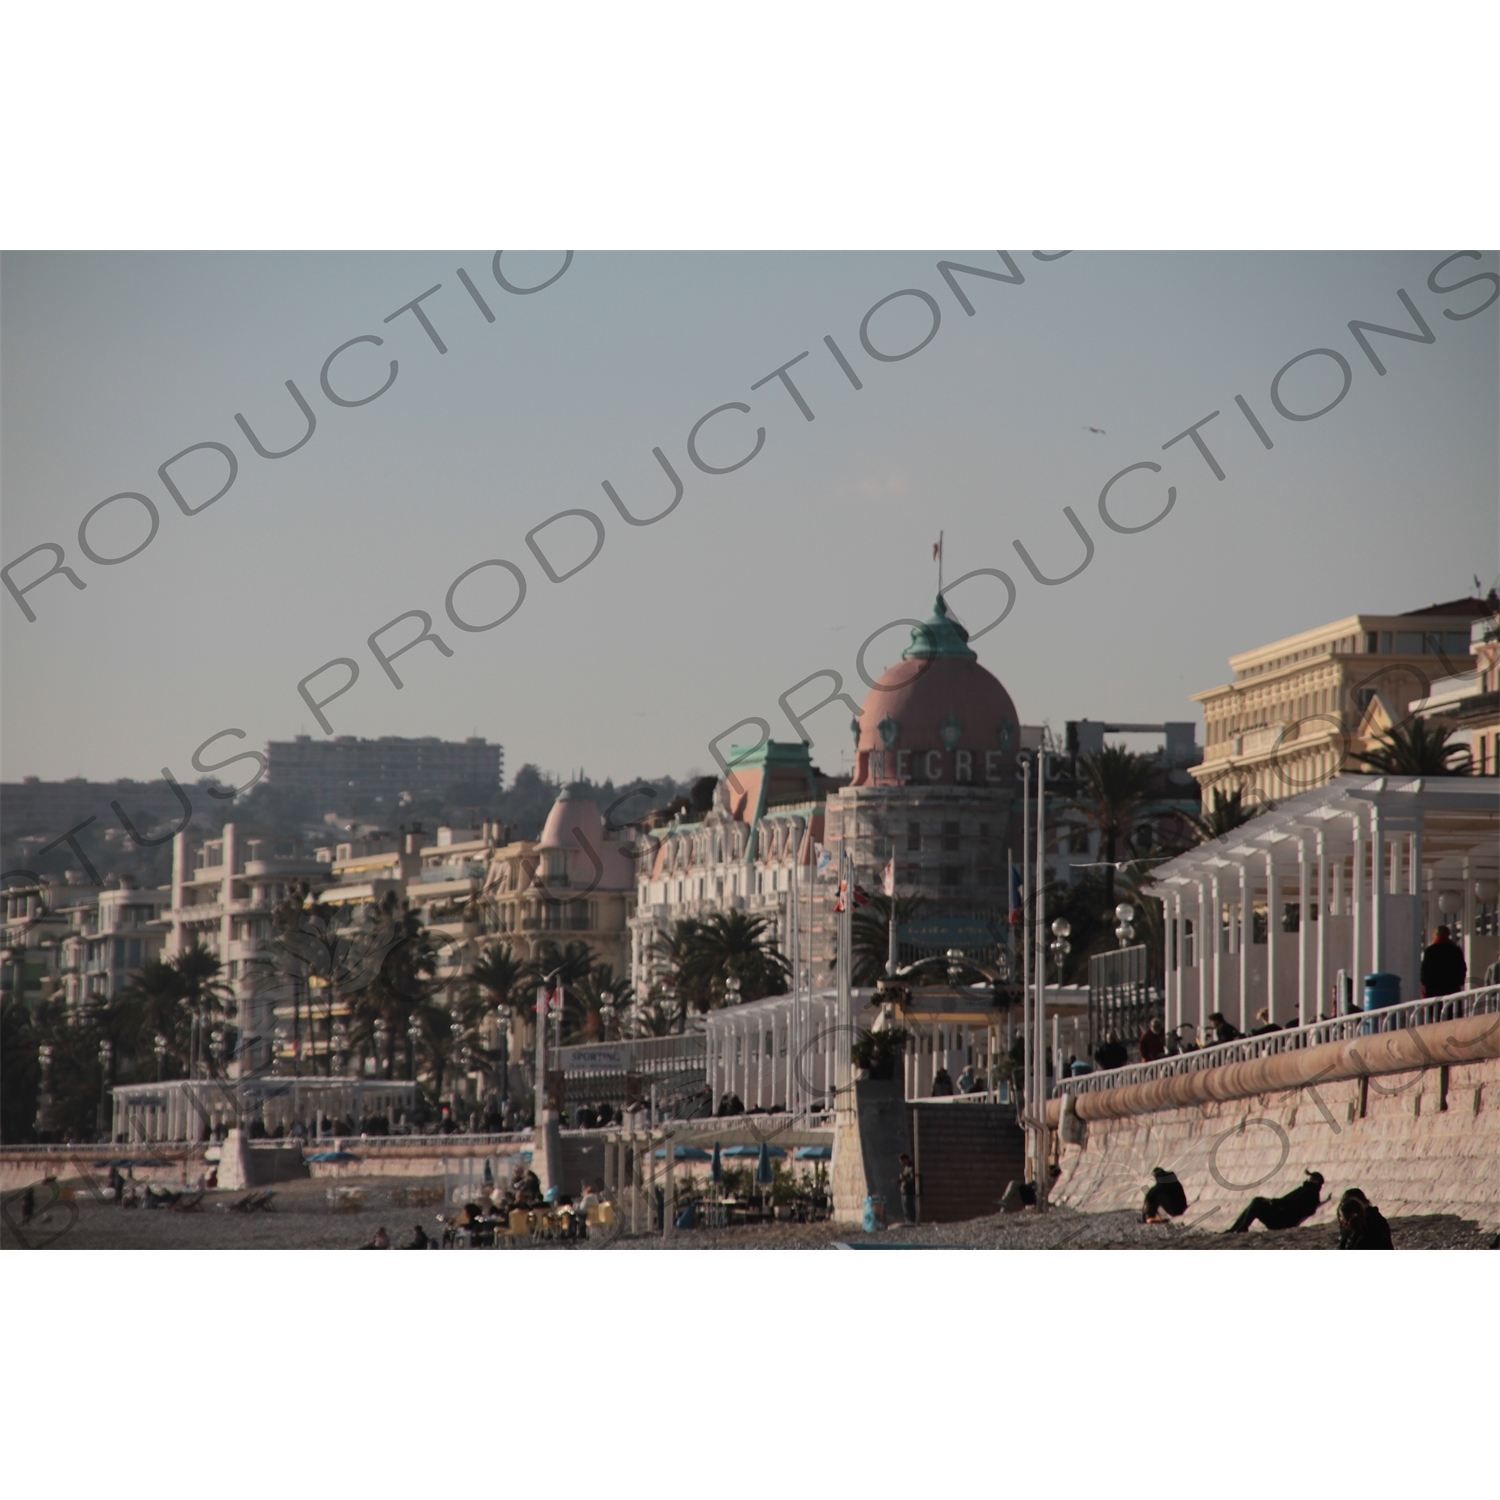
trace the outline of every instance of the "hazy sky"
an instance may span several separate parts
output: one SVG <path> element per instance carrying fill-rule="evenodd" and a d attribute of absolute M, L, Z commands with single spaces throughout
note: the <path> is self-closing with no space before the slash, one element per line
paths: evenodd
<path fill-rule="evenodd" d="M 359 661 L 359 682 L 326 710 L 336 733 L 497 738 L 511 773 L 525 761 L 602 778 L 712 768 L 709 740 L 750 715 L 793 737 L 777 696 L 824 667 L 860 702 L 855 650 L 884 621 L 929 613 L 935 582 L 931 545 L 945 531 L 948 577 L 991 567 L 1015 581 L 1015 609 L 976 645 L 1026 720 L 1197 718 L 1187 695 L 1226 680 L 1228 655 L 1359 610 L 1394 613 L 1490 586 L 1497 573 L 1497 307 L 1456 321 L 1493 291 L 1486 281 L 1440 296 L 1427 276 L 1450 253 L 1077 253 L 1048 262 L 1014 250 L 1024 285 L 959 276 L 971 317 L 936 267 L 945 257 L 1003 272 L 996 252 L 578 254 L 557 282 L 532 296 L 508 294 L 478 251 L 447 254 L 18 254 L 0 264 L 3 562 L 52 540 L 88 587 L 80 593 L 58 576 L 27 595 L 35 624 L 3 593 L 3 777 L 197 777 L 189 757 L 216 730 L 242 728 L 248 745 L 319 729 L 296 683 L 336 656 Z M 131 561 L 100 567 L 80 553 L 78 527 L 91 506 L 124 490 L 148 495 L 161 516 L 155 541 Z M 452 580 L 493 557 L 519 566 L 529 590 L 514 618 L 487 633 L 463 633 L 443 613 Z M 1283 364 L 1317 347 L 1338 350 L 1353 371 L 1346 399 L 1316 421 L 1278 416 L 1269 389 Z M 905 288 L 925 291 L 942 314 L 935 337 L 910 358 L 882 363 L 862 348 L 861 321 L 876 302 Z M 156 468 L 188 445 L 213 440 L 235 451 L 239 476 L 224 498 L 189 518 L 173 502 Z M 563 583 L 548 582 L 525 534 L 564 509 L 591 510 L 606 533 L 596 560 Z M 398 659 L 398 692 L 365 644 L 372 630 L 419 608 L 454 654 L 424 644 Z M 868 337 L 887 353 L 912 347 L 932 325 L 927 304 L 907 295 L 873 315 Z M 1322 354 L 1298 363 L 1279 388 L 1287 408 L 1309 413 L 1338 395 L 1339 367 Z M 101 511 L 87 532 L 96 553 L 117 556 L 145 537 L 145 511 L 128 499 Z M 1372 334 L 1382 378 L 1347 328 L 1351 318 L 1411 329 L 1403 288 L 1436 336 L 1431 346 Z M 848 709 L 835 704 L 808 720 L 817 760 L 831 772 L 849 760 Z M 457 607 L 474 622 L 514 601 L 507 574 L 491 568 L 465 583 Z M 339 344 L 369 333 L 387 342 L 347 349 L 329 379 L 347 397 L 375 390 L 396 358 L 398 378 L 372 403 L 342 409 L 319 388 L 322 363 Z M 981 575 L 952 595 L 954 610 L 976 630 L 1004 606 L 1004 584 Z M 1163 467 L 1121 479 L 1110 510 L 1122 526 L 1148 522 L 1176 486 L 1173 511 L 1148 531 L 1120 535 L 1100 521 L 1099 490 L 1112 474 L 1145 460 Z M 274 462 L 257 456 L 233 419 L 241 411 L 268 448 L 285 448 L 306 430 L 285 381 L 293 379 L 318 419 L 307 446 Z M 608 479 L 637 515 L 654 515 L 671 497 L 656 445 L 685 483 L 681 505 L 657 525 L 626 526 L 600 487 Z M 575 517 L 538 538 L 559 572 L 587 554 L 592 528 Z M 700 457 L 725 467 L 766 433 L 759 455 L 730 474 L 704 474 L 687 456 L 688 431 L 711 408 L 740 401 L 702 429 Z M 1012 543 L 1055 578 L 1084 556 L 1062 508 L 1070 505 L 1096 547 L 1086 571 L 1061 586 L 1039 586 Z M 191 502 L 222 484 L 222 460 L 199 452 L 173 470 Z M 519 285 L 546 279 L 562 254 L 506 256 L 500 268 Z M 1190 441 L 1161 445 L 1216 409 L 1202 434 L 1227 476 L 1219 481 Z M 412 314 L 382 319 L 439 282 L 423 305 L 449 352 L 441 355 Z M 790 374 L 817 419 L 808 423 L 780 381 L 751 386 L 806 350 Z M 897 657 L 905 626 L 871 645 L 871 676 Z M 1497 268 L 1489 254 L 1446 267 L 1444 285 Z M 1241 393 L 1275 442 L 1268 452 L 1235 405 Z M 822 342 L 831 334 L 864 385 L 857 392 Z M 455 274 L 462 266 L 495 316 L 488 323 Z M 38 554 L 12 575 L 24 585 L 51 561 Z M 825 678 L 793 695 L 802 708 L 827 694 Z M 409 621 L 382 638 L 393 651 L 417 630 Z"/>

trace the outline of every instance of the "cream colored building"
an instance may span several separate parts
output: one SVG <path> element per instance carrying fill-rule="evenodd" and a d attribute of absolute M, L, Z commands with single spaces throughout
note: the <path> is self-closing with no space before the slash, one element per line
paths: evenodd
<path fill-rule="evenodd" d="M 1322 785 L 1336 775 L 1361 770 L 1357 757 L 1407 718 L 1414 702 L 1427 698 L 1433 681 L 1473 671 L 1470 638 L 1472 622 L 1494 610 L 1490 600 L 1462 599 L 1401 615 L 1354 615 L 1230 658 L 1234 681 L 1194 695 L 1205 716 L 1205 757 L 1191 772 L 1203 787 L 1206 808 L 1216 787 L 1227 794 L 1241 788 L 1250 802 L 1275 802 Z"/>

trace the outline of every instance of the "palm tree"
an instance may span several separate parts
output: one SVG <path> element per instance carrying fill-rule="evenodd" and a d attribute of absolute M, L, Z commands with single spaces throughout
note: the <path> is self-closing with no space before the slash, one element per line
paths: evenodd
<path fill-rule="evenodd" d="M 528 963 L 517 955 L 508 944 L 498 943 L 487 947 L 471 968 L 470 977 L 489 998 L 493 1008 L 505 1008 L 512 1004 L 512 997 L 529 975 L 530 969 Z"/>
<path fill-rule="evenodd" d="M 1114 868 L 1120 841 L 1129 831 L 1142 804 L 1149 794 L 1154 768 L 1150 758 L 1117 746 L 1106 746 L 1097 753 L 1080 756 L 1077 761 L 1078 792 L 1065 803 L 1069 809 L 1078 813 L 1101 833 L 1102 859 L 1110 867 L 1105 870 L 1105 908 L 1111 908 L 1114 903 Z"/>
<path fill-rule="evenodd" d="M 628 979 L 615 976 L 611 965 L 601 962 L 595 966 L 588 976 L 566 992 L 564 1023 L 569 1042 L 580 1042 L 601 1038 L 604 1033 L 604 1011 L 606 1007 L 617 1009 L 630 994 L 631 986 Z"/>
<path fill-rule="evenodd" d="M 1355 757 L 1369 770 L 1380 774 L 1441 777 L 1472 774 L 1472 757 L 1469 747 L 1450 743 L 1454 730 L 1450 727 L 1429 724 L 1422 719 L 1412 718 L 1384 734 L 1374 750 Z"/>
<path fill-rule="evenodd" d="M 223 1021 L 226 1017 L 226 1006 L 230 991 L 226 983 L 220 979 L 222 965 L 218 956 L 195 944 L 171 961 L 177 974 L 180 1003 L 186 1008 L 190 1019 L 198 1022 L 200 1053 L 212 1077 L 212 1054 L 203 1044 L 215 1020 Z"/>
<path fill-rule="evenodd" d="M 1221 788 L 1214 788 L 1210 807 L 1196 815 L 1185 815 L 1184 820 L 1196 836 L 1195 842 L 1201 844 L 1224 836 L 1253 819 L 1260 810 L 1244 804 L 1244 788 L 1240 787 L 1226 796 Z"/>
<path fill-rule="evenodd" d="M 394 940 L 385 951 L 380 966 L 354 1005 L 356 1042 L 363 1047 L 372 1047 L 376 1023 L 384 1022 L 391 1042 L 385 1059 L 384 1077 L 393 1077 L 396 1044 L 405 1039 L 409 1067 L 415 1066 L 415 1055 L 408 1032 L 414 1013 L 429 1000 L 432 992 L 431 977 L 436 971 L 437 955 L 429 932 L 422 926 L 418 915 L 392 891 L 387 893 L 378 910 L 379 920 L 390 924 Z"/>
<path fill-rule="evenodd" d="M 882 894 L 873 896 L 866 906 L 856 908 L 851 920 L 853 969 L 852 983 L 858 986 L 874 985 L 885 976 L 889 950 L 889 937 L 893 911 L 897 929 L 912 921 L 924 903 L 920 895 L 890 897 Z"/>
<path fill-rule="evenodd" d="M 703 982 L 703 971 L 698 961 L 697 938 L 700 924 L 692 917 L 676 920 L 670 931 L 656 934 L 651 943 L 651 955 L 664 974 L 663 980 L 651 989 L 655 1004 L 659 1011 L 664 1000 L 673 1000 L 678 1015 L 677 1030 L 684 1031 L 689 1008 L 703 1012 L 709 1008 L 709 997 Z"/>
<path fill-rule="evenodd" d="M 713 913 L 699 923 L 690 943 L 689 969 L 695 995 L 707 995 L 709 1007 L 725 1004 L 729 991 L 727 979 L 738 978 L 740 1002 L 786 993 L 789 968 L 783 956 L 773 947 L 767 919 L 738 911 Z"/>

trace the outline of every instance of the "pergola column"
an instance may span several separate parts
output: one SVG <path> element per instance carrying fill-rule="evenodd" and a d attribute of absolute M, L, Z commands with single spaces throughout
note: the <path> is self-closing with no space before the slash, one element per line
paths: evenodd
<path fill-rule="evenodd" d="M 1384 867 L 1384 846 L 1379 803 L 1372 802 L 1370 808 L 1371 879 L 1371 930 L 1370 953 L 1372 972 L 1384 972 L 1384 939 L 1383 928 L 1385 872 Z"/>
<path fill-rule="evenodd" d="M 1317 999 L 1313 1019 L 1320 1019 L 1327 995 L 1327 946 L 1326 935 L 1329 929 L 1328 917 L 1330 913 L 1328 882 L 1329 876 L 1324 829 L 1320 828 L 1316 834 L 1316 853 L 1318 889 L 1317 910 L 1316 989 Z"/>
<path fill-rule="evenodd" d="M 1308 994 L 1311 927 L 1310 874 L 1306 833 L 1299 830 L 1297 840 L 1298 872 L 1298 1025 L 1306 1025 L 1309 1020 Z"/>
<path fill-rule="evenodd" d="M 1249 955 L 1253 942 L 1253 912 L 1248 860 L 1242 860 L 1239 866 L 1240 886 L 1239 944 L 1239 1030 L 1247 1035 L 1250 1028 L 1249 995 Z"/>
<path fill-rule="evenodd" d="M 1171 909 L 1168 922 L 1171 953 L 1167 976 L 1167 1022 L 1169 1030 L 1180 1027 L 1182 1018 L 1182 926 L 1180 889 L 1174 889 L 1171 894 Z"/>
<path fill-rule="evenodd" d="M 1222 907 L 1218 869 L 1210 877 L 1210 890 L 1212 901 L 1212 919 L 1211 926 L 1213 945 L 1212 983 L 1213 1008 L 1216 1013 L 1222 1013 Z"/>
<path fill-rule="evenodd" d="M 1274 848 L 1268 847 L 1265 853 L 1267 888 L 1267 941 L 1265 998 L 1268 1024 L 1277 1022 L 1276 969 L 1276 936 L 1279 920 L 1276 908 L 1279 904 L 1279 890 Z"/>

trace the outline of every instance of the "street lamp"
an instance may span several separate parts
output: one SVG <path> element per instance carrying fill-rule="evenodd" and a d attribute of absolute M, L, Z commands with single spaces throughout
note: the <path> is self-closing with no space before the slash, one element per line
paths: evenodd
<path fill-rule="evenodd" d="M 1058 986 L 1062 986 L 1064 966 L 1071 949 L 1071 944 L 1069 940 L 1071 933 L 1071 923 L 1066 917 L 1058 917 L 1051 923 L 1053 938 L 1050 949 L 1058 970 Z"/>
<path fill-rule="evenodd" d="M 730 974 L 725 981 L 727 1003 L 731 1006 L 739 1004 L 742 985 L 741 979 L 736 975 Z"/>
<path fill-rule="evenodd" d="M 107 1106 L 107 1094 L 113 1051 L 112 1043 L 106 1039 L 100 1043 L 98 1054 L 101 1067 L 101 1086 L 98 1125 L 98 1131 L 104 1139 L 105 1119 Z"/>
<path fill-rule="evenodd" d="M 1132 924 L 1135 916 L 1135 908 L 1128 902 L 1122 902 L 1114 909 L 1118 924 L 1115 929 L 1119 947 L 1123 948 L 1135 938 L 1135 929 Z"/>
<path fill-rule="evenodd" d="M 411 1081 L 415 1082 L 417 1071 L 417 1051 L 422 1035 L 420 1024 L 415 1020 L 408 1023 L 407 1037 L 411 1059 Z"/>
<path fill-rule="evenodd" d="M 388 1025 L 383 1019 L 378 1019 L 373 1028 L 373 1038 L 375 1053 L 375 1075 L 377 1079 L 381 1074 L 381 1063 L 382 1053 L 386 1051 L 390 1033 Z"/>
<path fill-rule="evenodd" d="M 955 948 L 950 948 L 944 955 L 947 962 L 947 974 L 950 986 L 957 987 L 962 971 L 961 967 L 965 957 L 961 951 Z"/>
<path fill-rule="evenodd" d="M 335 1067 L 339 1076 L 344 1076 L 347 1064 L 347 1052 L 348 1036 L 347 1029 L 342 1021 L 334 1025 L 331 1038 L 335 1054 Z"/>
<path fill-rule="evenodd" d="M 36 1122 L 36 1130 L 40 1136 L 51 1129 L 51 1069 L 54 1053 L 54 1048 L 50 1044 L 44 1043 L 38 1046 L 38 1060 L 40 1068 L 40 1081 Z"/>
<path fill-rule="evenodd" d="M 157 1083 L 161 1082 L 163 1077 L 164 1064 L 168 1049 L 168 1041 L 165 1035 L 159 1032 L 154 1037 L 153 1048 L 157 1064 Z"/>

